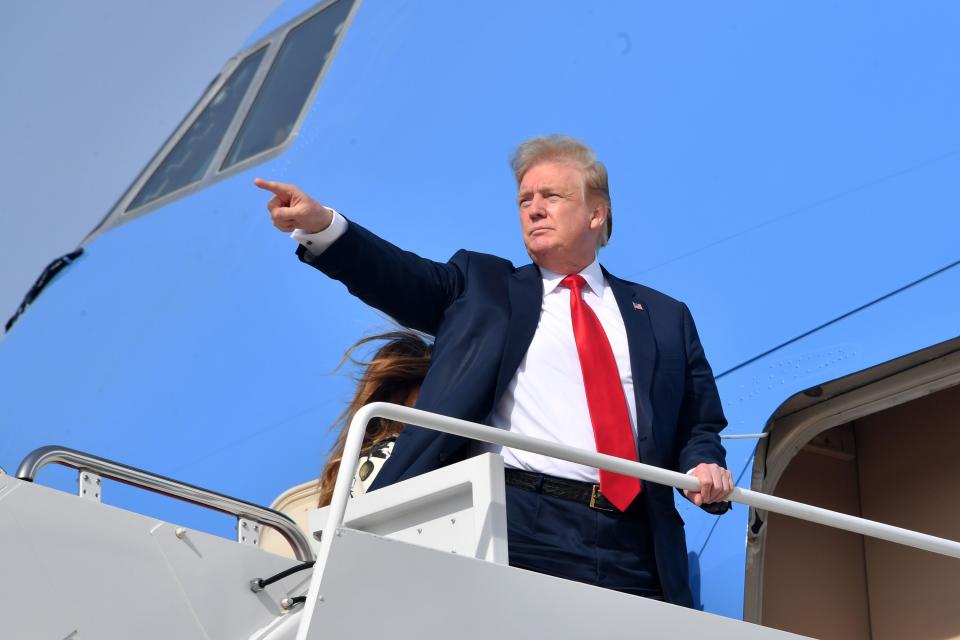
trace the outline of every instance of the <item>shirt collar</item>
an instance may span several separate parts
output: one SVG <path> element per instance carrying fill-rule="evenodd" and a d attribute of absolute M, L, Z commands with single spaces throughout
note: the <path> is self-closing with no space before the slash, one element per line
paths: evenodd
<path fill-rule="evenodd" d="M 604 276 L 599 262 L 596 257 L 593 262 L 581 271 L 579 273 L 585 280 L 588 287 L 598 296 L 602 296 L 604 281 Z M 548 295 L 554 291 L 560 284 L 561 280 L 569 274 L 559 274 L 548 269 L 540 267 L 543 284 L 544 296 Z"/>

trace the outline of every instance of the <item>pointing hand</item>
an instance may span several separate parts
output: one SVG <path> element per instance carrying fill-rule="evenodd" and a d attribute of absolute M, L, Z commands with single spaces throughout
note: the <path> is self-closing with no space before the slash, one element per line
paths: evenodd
<path fill-rule="evenodd" d="M 267 204 L 274 226 L 285 232 L 290 232 L 298 228 L 307 233 L 316 233 L 327 228 L 333 219 L 332 211 L 325 207 L 295 186 L 291 184 L 270 181 L 257 178 L 253 181 L 257 187 L 272 192 L 273 196 Z"/>

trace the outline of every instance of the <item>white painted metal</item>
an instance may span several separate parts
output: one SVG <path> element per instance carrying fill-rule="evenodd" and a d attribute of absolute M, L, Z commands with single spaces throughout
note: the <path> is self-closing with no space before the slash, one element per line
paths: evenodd
<path fill-rule="evenodd" d="M 273 621 L 267 626 L 251 635 L 248 640 L 294 640 L 295 638 L 302 614 L 302 608 L 298 607 Z"/>
<path fill-rule="evenodd" d="M 344 521 L 349 528 L 430 548 L 504 564 L 508 562 L 505 494 L 502 456 L 487 453 L 349 500 Z M 328 518 L 329 506 L 308 513 L 309 529 L 314 540 L 320 539 Z"/>
<path fill-rule="evenodd" d="M 237 541 L 242 544 L 254 546 L 259 546 L 260 532 L 260 524 L 255 521 L 243 517 L 239 517 L 236 524 L 237 528 Z"/>
<path fill-rule="evenodd" d="M 289 577 L 254 595 L 249 588 L 250 578 L 273 575 L 297 562 L 211 535 L 186 529 L 177 537 L 177 526 L 4 475 L 0 477 L 0 564 L 4 577 L 0 584 L 0 637 L 13 639 L 54 638 L 95 638 L 99 640 L 171 640 L 208 640 L 214 638 L 249 638 L 253 631 L 277 626 L 277 618 L 285 616 L 278 605 L 282 597 L 302 594 L 309 578 L 305 573 Z"/>
<path fill-rule="evenodd" d="M 102 481 L 99 475 L 89 471 L 82 470 L 78 475 L 78 495 L 83 498 L 93 500 L 98 502 L 102 500 Z"/>
<path fill-rule="evenodd" d="M 323 601 L 318 603 L 313 625 L 297 637 L 312 640 L 370 635 L 398 640 L 453 638 L 460 640 L 489 640 L 499 638 L 549 638 L 553 640 L 583 640 L 593 638 L 640 638 L 651 639 L 706 638 L 713 640 L 787 640 L 801 636 L 744 622 L 503 565 L 439 552 L 345 528 L 332 542 L 333 550 L 321 581 Z"/>

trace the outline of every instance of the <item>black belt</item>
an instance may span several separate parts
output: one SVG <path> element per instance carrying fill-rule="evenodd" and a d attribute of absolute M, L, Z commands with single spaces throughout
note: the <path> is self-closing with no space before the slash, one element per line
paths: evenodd
<path fill-rule="evenodd" d="M 505 484 L 551 496 L 570 500 L 587 505 L 593 509 L 603 511 L 617 511 L 616 507 L 600 493 L 599 486 L 591 483 L 560 478 L 539 473 L 507 468 L 505 472 Z"/>

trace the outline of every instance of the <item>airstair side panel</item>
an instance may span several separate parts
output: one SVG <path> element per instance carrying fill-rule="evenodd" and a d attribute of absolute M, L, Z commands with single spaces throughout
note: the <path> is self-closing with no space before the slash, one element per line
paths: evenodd
<path fill-rule="evenodd" d="M 415 640 L 453 638 L 460 640 L 489 640 L 493 638 L 542 638 L 580 640 L 591 637 L 665 639 L 708 637 L 712 640 L 780 640 L 803 637 L 711 614 L 552 577 L 460 555 L 433 550 L 349 529 L 341 529 L 333 542 L 322 579 L 307 639 L 312 640 L 354 637 L 360 628 L 372 636 Z"/>
<path fill-rule="evenodd" d="M 167 524 L 155 519 L 3 475 L 0 479 L 0 625 L 0 637 L 21 640 L 45 639 L 148 640 L 210 640 L 214 638 L 248 638 L 255 630 L 267 628 L 286 617 L 279 603 L 284 596 L 304 591 L 308 577 L 300 573 L 257 593 L 250 592 L 250 579 L 269 576 L 297 563 L 229 540 Z"/>

